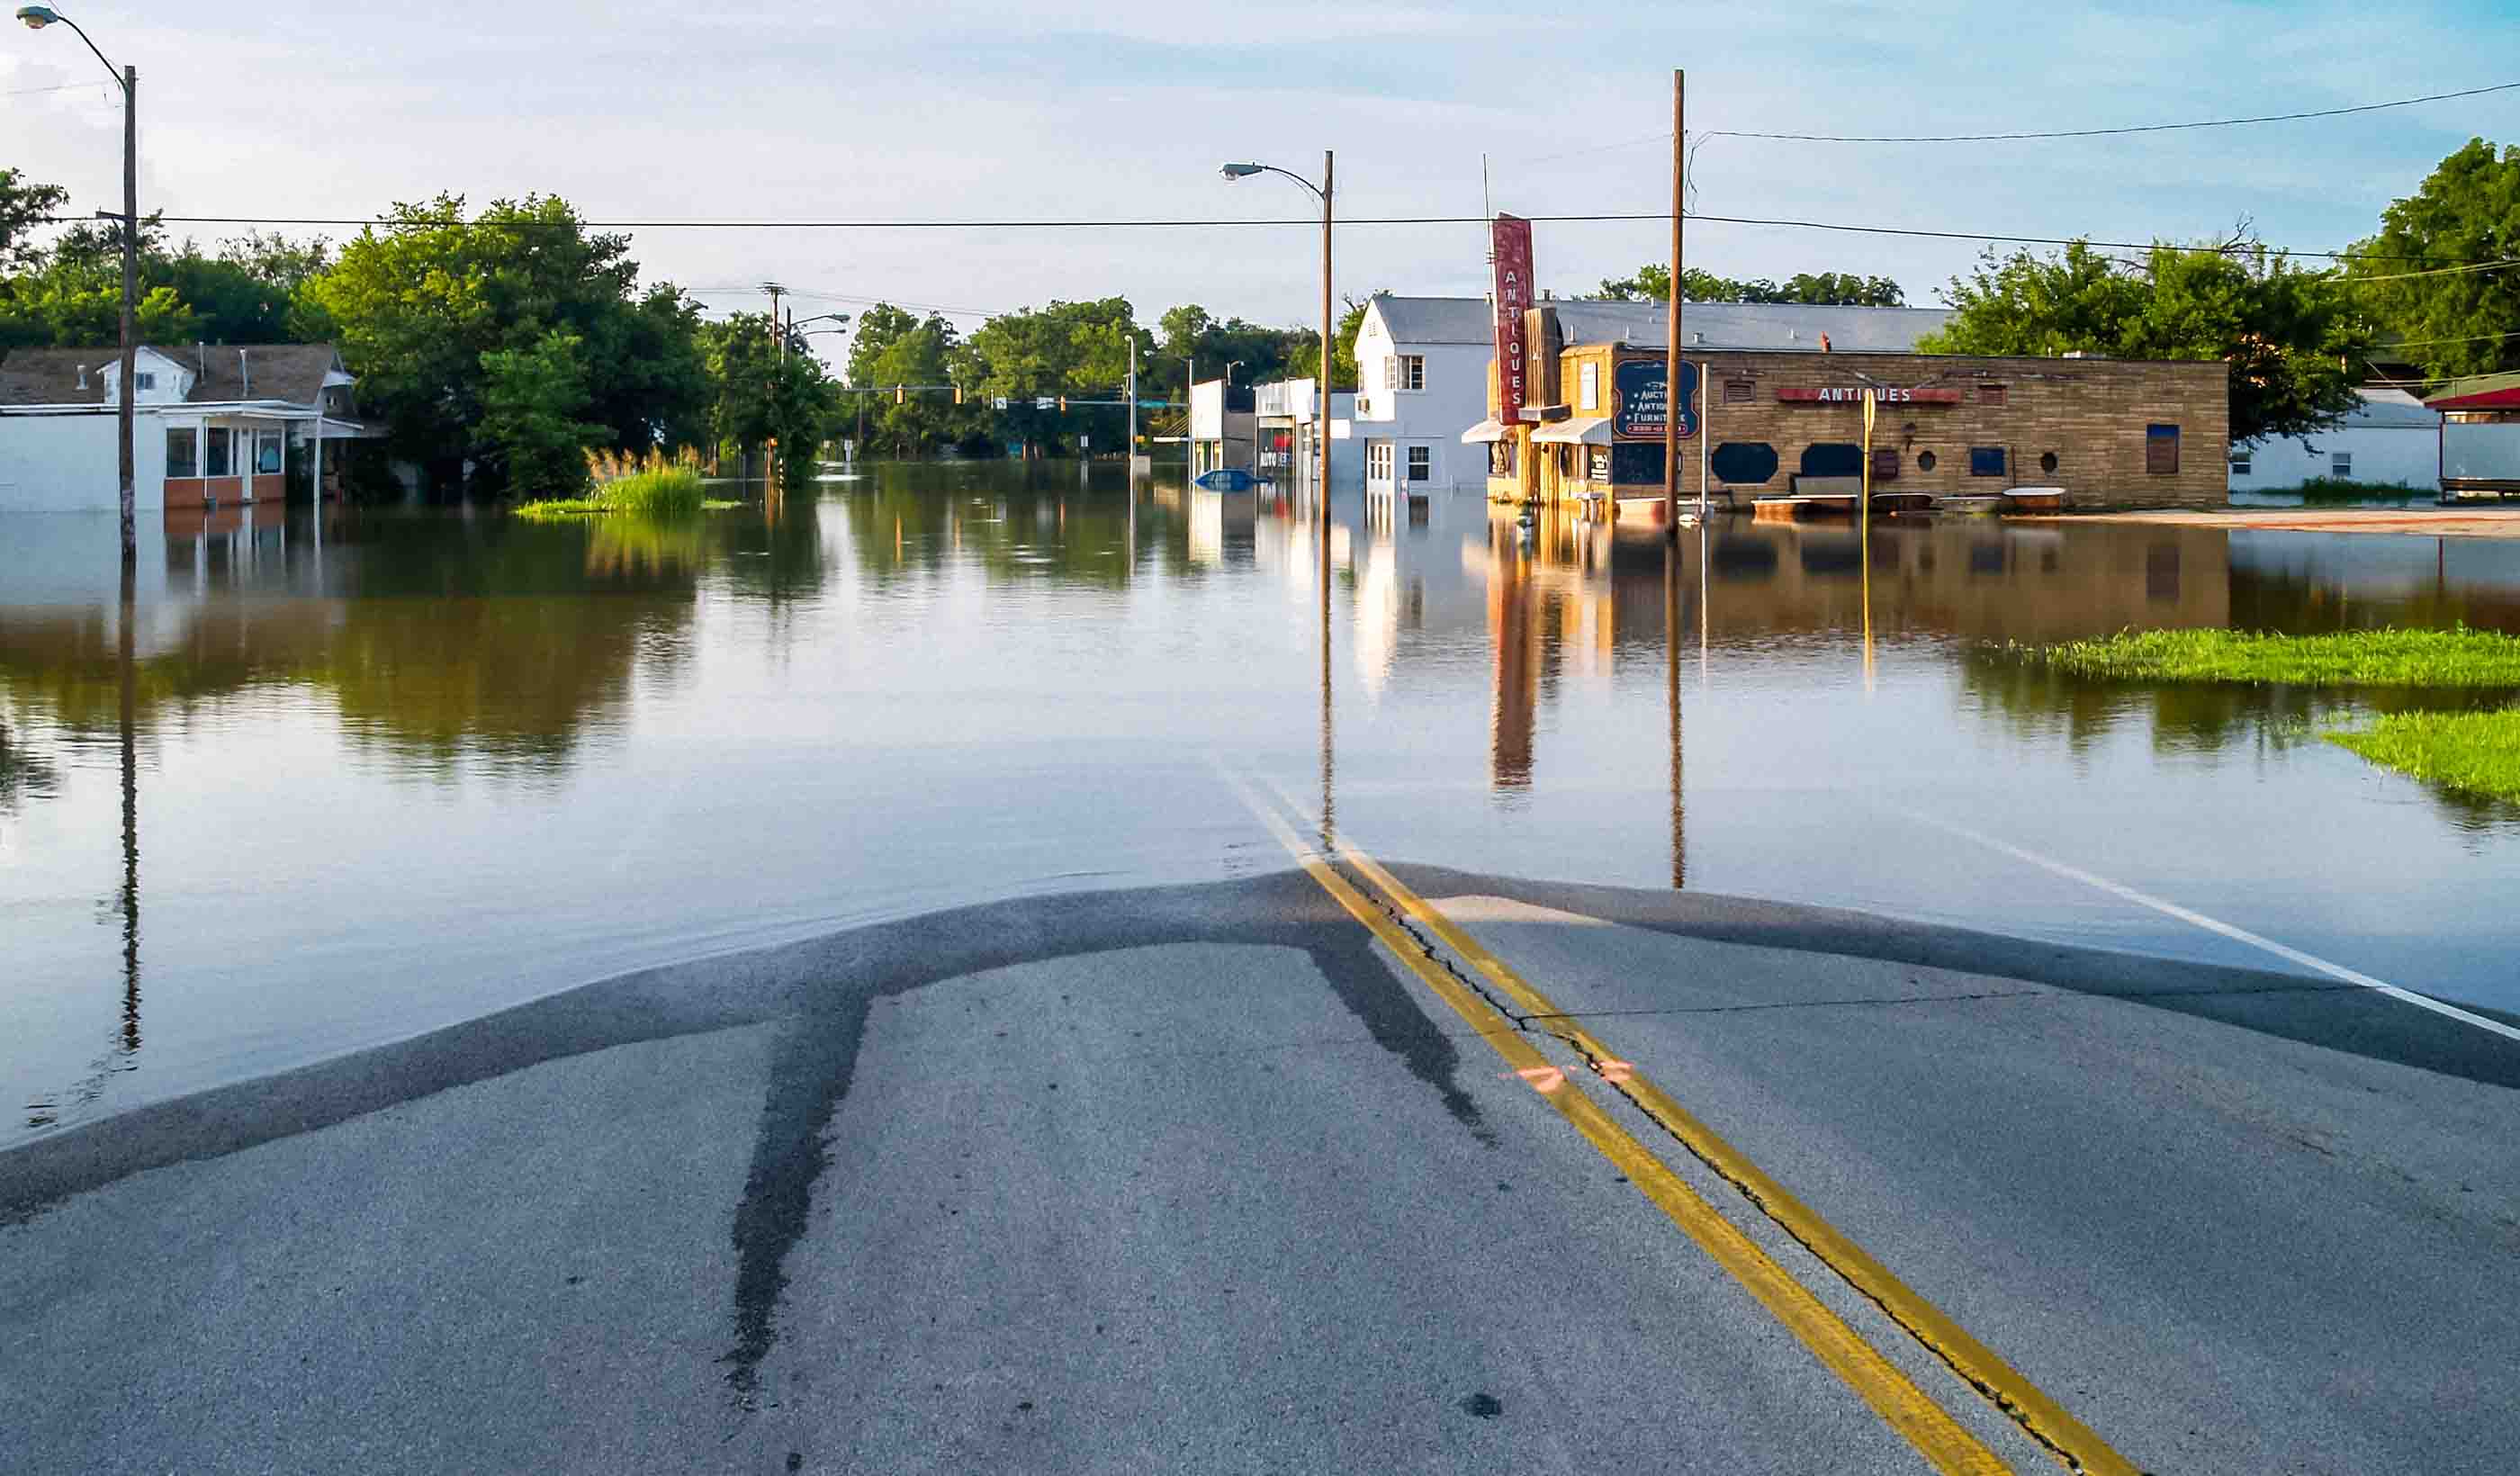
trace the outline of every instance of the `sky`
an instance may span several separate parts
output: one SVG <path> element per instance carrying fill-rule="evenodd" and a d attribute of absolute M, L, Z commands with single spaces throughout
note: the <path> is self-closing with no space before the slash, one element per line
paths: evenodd
<path fill-rule="evenodd" d="M 140 68 L 142 208 L 176 215 L 370 217 L 398 201 L 558 194 L 594 221 L 1258 219 L 1294 225 L 1126 230 L 637 231 L 634 256 L 718 310 L 757 310 L 764 280 L 798 288 L 799 313 L 847 311 L 872 298 L 973 314 L 1125 294 L 1148 325 L 1177 302 L 1288 326 L 1319 316 L 1317 204 L 1290 181 L 1221 179 L 1221 161 L 1251 157 L 1311 175 L 1336 150 L 1339 215 L 1479 217 L 1492 206 L 1528 215 L 1661 212 L 1669 208 L 1671 71 L 1688 70 L 1695 209 L 1712 214 L 2118 240 L 2220 238 L 2245 218 L 2272 244 L 2331 250 L 2371 233 L 2381 210 L 2470 136 L 2520 143 L 2520 91 L 2340 118 L 2112 139 L 1940 145 L 1831 145 L 1729 138 L 1719 130 L 1906 135 L 2101 127 L 2335 108 L 2520 80 L 2520 36 L 2491 0 L 2339 3 L 1734 3 L 1598 8 L 1592 22 L 1523 1 L 1039 5 L 962 0 L 910 4 L 519 0 L 496 6 L 290 0 L 224 6 L 64 4 L 113 61 Z M 74 34 L 0 27 L 0 165 L 71 188 L 79 210 L 118 206 L 118 97 Z M 1701 223 L 1689 229 L 1687 262 L 1731 277 L 1833 270 L 1892 276 L 1927 305 L 1980 249 L 1967 243 Z M 1476 225 L 1355 226 L 1337 234 L 1336 291 L 1475 295 L 1485 291 L 1484 236 Z M 1669 255 L 1665 223 L 1542 223 L 1536 274 L 1563 295 Z M 206 243 L 241 228 L 184 226 Z"/>

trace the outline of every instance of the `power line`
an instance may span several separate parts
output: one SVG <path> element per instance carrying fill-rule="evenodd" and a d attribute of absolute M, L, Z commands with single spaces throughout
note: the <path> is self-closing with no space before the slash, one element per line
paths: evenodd
<path fill-rule="evenodd" d="M 2011 142 L 2117 136 L 2257 125 L 2357 114 L 2510 91 L 2520 89 L 2520 81 L 2336 109 L 2207 120 L 2058 130 L 1973 134 L 1892 136 L 1859 136 L 1739 130 L 1711 130 L 1701 136 L 1759 140 L 1849 144 L 1923 144 Z M 1546 163 L 1603 152 L 1670 141 L 1672 134 L 1666 131 L 1583 150 L 1505 160 L 1513 163 Z"/>
<path fill-rule="evenodd" d="M 501 230 L 533 227 L 591 230 L 865 231 L 1215 229 L 1246 227 L 1320 229 L 1317 218 L 1122 219 L 1112 218 L 826 220 L 651 220 L 647 221 L 521 220 L 488 223 Z M 2263 251 L 2279 256 L 2375 260 L 2438 260 L 2427 256 L 2266 246 L 2257 242 L 2189 246 L 2160 241 L 2111 241 L 2092 238 L 1926 229 L 1787 218 L 1746 217 L 1686 212 L 1686 219 L 1711 224 L 1797 229 L 1926 239 L 2031 245 L 2086 245 L 2099 247 L 2147 250 L 2166 244 L 2185 249 L 2231 253 Z M 161 216 L 164 224 L 427 229 L 477 223 L 429 218 L 405 221 L 334 217 L 240 217 Z M 1668 209 L 1645 212 L 1606 212 L 1524 216 L 1539 224 L 1667 223 Z M 1353 217 L 1339 223 L 1346 227 L 1387 227 L 1490 224 L 1485 217 L 1452 216 Z M 2478 270 L 2509 264 L 2498 261 L 2453 264 Z M 79 223 L 80 217 L 48 217 L 46 224 Z"/>

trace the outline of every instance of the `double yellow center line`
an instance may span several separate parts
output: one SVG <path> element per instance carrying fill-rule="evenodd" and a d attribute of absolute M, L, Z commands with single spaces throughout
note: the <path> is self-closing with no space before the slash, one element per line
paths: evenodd
<path fill-rule="evenodd" d="M 1282 814 L 1236 775 L 1224 777 L 1311 877 L 1372 932 L 1584 1138 L 1938 1470 L 1950 1473 L 2001 1473 L 2008 1469 L 1997 1455 L 1713 1207 L 1538 1050 L 1525 1026 L 1562 1041 L 1611 1090 L 1624 1096 L 2006 1414 L 2067 1468 L 2102 1476 L 2137 1476 L 2138 1467 L 1767 1175 L 1538 989 L 1362 851 L 1342 841 L 1328 841 L 1332 857 L 1301 840 Z M 1517 1012 L 1519 1020 L 1440 962 L 1397 918 L 1406 916 L 1439 941 Z M 1352 869 L 1379 898 L 1370 895 L 1332 865 L 1332 858 Z"/>

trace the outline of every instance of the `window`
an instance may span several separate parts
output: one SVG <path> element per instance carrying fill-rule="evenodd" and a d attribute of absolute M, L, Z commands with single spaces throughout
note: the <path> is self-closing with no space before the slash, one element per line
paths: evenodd
<path fill-rule="evenodd" d="M 1617 484 L 1660 487 L 1664 479 L 1664 446 L 1660 443 L 1619 443 L 1612 446 L 1612 481 Z"/>
<path fill-rule="evenodd" d="M 1412 482 L 1425 482 L 1431 480 L 1431 446 L 1414 445 L 1407 448 L 1407 460 L 1408 479 Z"/>
<path fill-rule="evenodd" d="M 1756 485 L 1771 482 L 1779 469 L 1779 458 L 1774 447 L 1767 443 L 1726 443 L 1715 448 L 1711 456 L 1709 469 L 1718 481 L 1731 484 Z"/>
<path fill-rule="evenodd" d="M 1378 440 L 1368 443 L 1369 478 L 1375 481 L 1388 482 L 1393 479 L 1394 453 L 1393 442 Z"/>
<path fill-rule="evenodd" d="M 2056 453 L 2050 451 L 2043 454 L 2040 460 L 2040 467 L 2044 473 L 2054 473 L 2059 468 L 2059 459 Z"/>
<path fill-rule="evenodd" d="M 1929 472 L 1933 471 L 1938 464 L 1938 458 L 1933 451 L 1928 450 L 1918 453 L 1915 464 L 1920 471 Z"/>
<path fill-rule="evenodd" d="M 203 475 L 214 477 L 233 475 L 232 444 L 233 432 L 225 427 L 210 427 L 206 432 Z"/>
<path fill-rule="evenodd" d="M 259 475 L 280 473 L 283 470 L 283 459 L 281 433 L 275 430 L 255 431 L 255 456 L 254 472 Z"/>
<path fill-rule="evenodd" d="M 194 427 L 170 427 L 166 432 L 166 476 L 173 478 L 189 478 L 200 475 L 198 433 Z"/>
<path fill-rule="evenodd" d="M 2335 478 L 2344 479 L 2352 477 L 2352 458 L 2350 452 L 2337 452 L 2332 455 L 2332 473 Z"/>
<path fill-rule="evenodd" d="M 1598 409 L 1599 400 L 1599 364 L 1594 360 L 1582 363 L 1580 374 L 1580 408 L 1588 411 Z"/>
<path fill-rule="evenodd" d="M 1409 391 L 1422 391 L 1425 386 L 1425 374 L 1424 359 L 1422 355 L 1399 355 L 1396 360 L 1398 375 L 1397 388 Z"/>
<path fill-rule="evenodd" d="M 1724 404 L 1749 404 L 1755 402 L 1756 388 L 1754 381 L 1735 380 L 1725 382 Z"/>
<path fill-rule="evenodd" d="M 1901 469 L 1900 453 L 1894 448 L 1876 448 L 1871 453 L 1870 475 L 1875 482 L 1894 480 L 1898 478 Z"/>
<path fill-rule="evenodd" d="M 2176 475 L 2180 470 L 2180 426 L 2173 425 L 2152 425 L 2147 426 L 2146 443 L 2146 472 L 2155 475 Z"/>
<path fill-rule="evenodd" d="M 1979 384 L 1977 388 L 1977 397 L 1979 405 L 1993 407 L 2005 407 L 2008 403 L 2008 386 L 2002 384 Z"/>
<path fill-rule="evenodd" d="M 1517 470 L 1517 449 L 1514 439 L 1508 437 L 1490 444 L 1490 470 L 1492 475 L 1502 477 L 1514 475 Z"/>
<path fill-rule="evenodd" d="M 136 390 L 154 390 L 156 386 L 156 375 L 152 372 L 135 372 L 134 380 Z"/>
<path fill-rule="evenodd" d="M 2247 477 L 2252 475 L 2253 470 L 2251 453 L 2239 452 L 2231 455 L 2229 463 L 2230 474 L 2234 477 Z"/>
<path fill-rule="evenodd" d="M 1970 475 L 1977 477 L 2002 477 L 2008 474 L 2006 448 L 1999 447 L 1973 447 L 1970 451 Z"/>
<path fill-rule="evenodd" d="M 1396 390 L 1399 386 L 1399 376 L 1400 362 L 1398 356 L 1384 359 L 1384 388 Z"/>

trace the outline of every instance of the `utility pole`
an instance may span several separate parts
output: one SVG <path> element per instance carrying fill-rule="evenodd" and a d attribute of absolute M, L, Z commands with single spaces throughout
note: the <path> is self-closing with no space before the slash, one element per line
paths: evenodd
<path fill-rule="evenodd" d="M 122 76 L 125 94 L 125 132 L 122 288 L 120 313 L 120 367 L 118 429 L 121 562 L 126 571 L 136 567 L 135 378 L 136 348 L 135 301 L 137 292 L 136 68 L 125 67 Z"/>
<path fill-rule="evenodd" d="M 1128 385 L 1127 394 L 1129 404 L 1126 453 L 1129 483 L 1134 494 L 1138 437 L 1138 349 L 1135 326 L 1133 322 L 1130 326 Z"/>
<path fill-rule="evenodd" d="M 778 357 L 783 364 L 786 356 L 786 335 L 781 330 L 780 306 L 782 297 L 788 293 L 783 285 L 773 282 L 761 284 L 760 290 L 770 296 L 771 302 L 770 314 L 774 336 L 778 338 Z"/>
<path fill-rule="evenodd" d="M 1681 419 L 1686 407 L 1682 370 L 1684 246 L 1683 226 L 1686 190 L 1685 70 L 1674 70 L 1673 192 L 1671 217 L 1672 251 L 1669 277 L 1665 484 L 1665 537 L 1677 548 L 1678 524 L 1680 470 L 1679 455 Z"/>
<path fill-rule="evenodd" d="M 1326 550 L 1330 516 L 1330 402 L 1333 380 L 1332 241 L 1334 183 L 1332 151 L 1326 151 L 1322 189 L 1323 218 L 1322 348 L 1321 375 L 1316 412 L 1316 454 L 1318 458 L 1318 491 Z"/>

